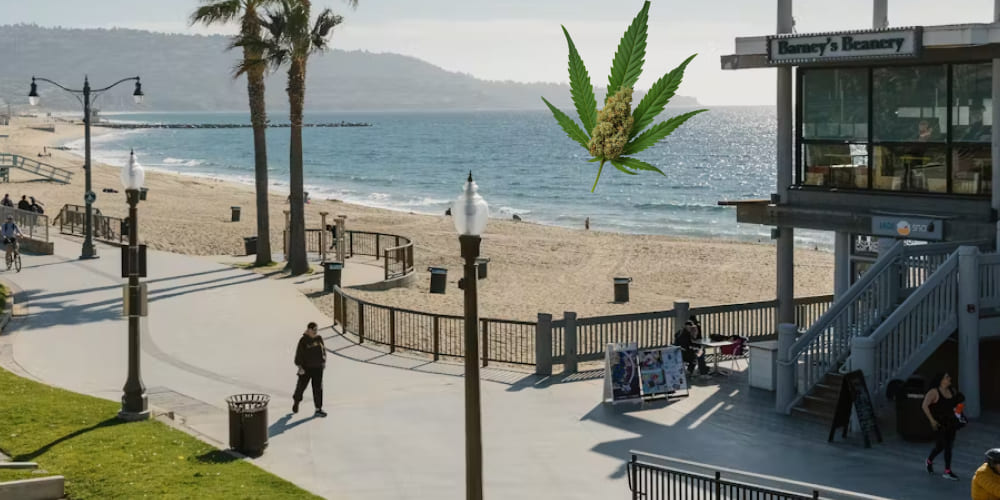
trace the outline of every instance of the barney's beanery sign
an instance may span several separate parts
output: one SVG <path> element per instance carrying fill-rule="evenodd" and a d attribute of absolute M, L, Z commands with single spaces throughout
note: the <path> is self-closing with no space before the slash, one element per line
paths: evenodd
<path fill-rule="evenodd" d="M 833 60 L 867 58 L 881 58 L 914 57 L 918 55 L 922 44 L 921 32 L 918 27 L 913 29 L 805 35 L 783 35 L 768 37 L 768 62 L 772 64 L 797 64 Z"/>

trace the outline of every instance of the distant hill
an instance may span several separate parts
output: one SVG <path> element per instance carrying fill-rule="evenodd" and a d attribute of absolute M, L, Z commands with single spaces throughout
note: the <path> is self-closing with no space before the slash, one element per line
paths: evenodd
<path fill-rule="evenodd" d="M 246 110 L 245 80 L 232 80 L 231 71 L 240 55 L 238 51 L 226 51 L 228 38 L 220 36 L 166 34 L 124 29 L 79 29 L 45 28 L 32 25 L 0 26 L 0 99 L 10 102 L 16 107 L 25 103 L 31 75 L 44 76 L 76 89 L 81 87 L 84 73 L 90 74 L 92 87 L 105 86 L 123 77 L 140 75 L 147 100 L 140 109 L 152 111 Z M 448 71 L 416 58 L 397 54 L 334 50 L 311 58 L 308 69 L 307 108 L 314 110 L 402 110 L 545 109 L 539 97 L 544 96 L 558 106 L 571 108 L 568 86 L 555 84 L 484 81 L 467 74 Z M 46 110 L 78 110 L 80 105 L 71 96 L 48 85 L 39 85 Z M 97 106 L 104 110 L 137 110 L 131 101 L 132 86 L 123 84 L 102 98 Z M 283 71 L 269 78 L 267 96 L 269 109 L 287 109 Z M 677 96 L 671 105 L 698 105 L 693 98 Z"/>

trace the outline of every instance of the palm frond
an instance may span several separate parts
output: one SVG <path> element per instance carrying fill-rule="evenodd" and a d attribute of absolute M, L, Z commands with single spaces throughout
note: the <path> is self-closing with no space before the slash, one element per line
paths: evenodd
<path fill-rule="evenodd" d="M 192 25 L 201 23 L 206 25 L 217 24 L 222 24 L 231 22 L 241 16 L 244 12 L 244 4 L 243 0 L 202 0 L 202 4 L 190 15 L 189 22 Z"/>
<path fill-rule="evenodd" d="M 335 14 L 329 9 L 324 9 L 317 18 L 311 31 L 312 47 L 312 51 L 320 51 L 325 50 L 328 46 L 330 37 L 335 27 L 339 25 L 343 22 L 343 17 Z"/>

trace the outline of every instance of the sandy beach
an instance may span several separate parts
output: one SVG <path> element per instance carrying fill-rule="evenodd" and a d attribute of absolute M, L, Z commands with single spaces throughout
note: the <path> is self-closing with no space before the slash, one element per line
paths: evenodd
<path fill-rule="evenodd" d="M 560 316 L 564 310 L 586 316 L 670 309 L 675 300 L 687 300 L 698 306 L 774 299 L 775 282 L 775 250 L 772 244 L 610 233 L 562 228 L 491 218 L 482 243 L 482 256 L 490 258 L 489 278 L 480 282 L 480 314 L 487 317 L 534 320 L 540 311 Z M 140 240 L 157 249 L 193 255 L 242 255 L 244 237 L 256 234 L 253 186 L 167 172 L 147 172 L 149 196 L 139 209 Z M 384 292 L 351 292 L 363 300 L 405 308 L 452 314 L 462 313 L 462 295 L 455 284 L 462 273 L 458 241 L 451 218 L 386 210 L 328 200 L 314 200 L 306 206 L 308 227 L 319 227 L 319 212 L 347 215 L 348 229 L 405 235 L 415 242 L 416 281 L 411 286 Z M 16 199 L 29 194 L 44 202 L 47 216 L 54 217 L 65 203 L 83 204 L 83 159 L 69 152 L 49 149 L 53 156 L 37 159 L 75 172 L 71 185 L 38 180 L 36 176 L 14 170 L 4 191 Z M 44 146 L 56 146 L 83 136 L 83 125 L 55 121 L 55 133 L 28 128 L 53 121 L 45 118 L 16 118 L 10 127 L 0 127 L 0 151 L 36 158 Z M 832 293 L 833 255 L 822 251 L 799 249 L 796 253 L 796 296 Z M 104 214 L 121 217 L 128 211 L 117 167 L 94 164 L 92 186 L 98 197 L 95 204 Z M 271 196 L 271 248 L 280 253 L 286 195 L 278 193 Z M 429 295 L 427 266 L 447 267 L 449 271 L 447 295 Z M 632 277 L 630 304 L 613 304 L 612 277 Z M 230 206 L 242 206 L 242 221 L 230 222 Z M 322 309 L 332 315 L 332 300 L 316 298 Z M 103 193 L 104 188 L 118 189 L 118 194 Z M 268 133 L 288 133 L 281 128 Z M 106 130 L 94 127 L 96 135 Z"/>

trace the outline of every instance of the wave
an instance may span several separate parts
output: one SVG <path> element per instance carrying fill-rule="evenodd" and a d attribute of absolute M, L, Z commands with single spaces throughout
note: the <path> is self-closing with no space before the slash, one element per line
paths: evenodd
<path fill-rule="evenodd" d="M 524 215 L 532 213 L 532 211 L 527 209 L 522 209 L 513 207 L 505 206 L 500 206 L 497 211 L 499 214 L 508 215 Z"/>
<path fill-rule="evenodd" d="M 202 165 L 205 161 L 192 159 L 190 160 L 168 157 L 163 160 L 163 164 L 167 165 L 171 165 L 191 167 Z"/>
<path fill-rule="evenodd" d="M 687 212 L 724 212 L 730 209 L 724 206 L 686 203 L 673 203 L 667 202 L 665 203 L 643 203 L 633 205 L 633 208 L 640 210 L 684 211 Z"/>

